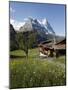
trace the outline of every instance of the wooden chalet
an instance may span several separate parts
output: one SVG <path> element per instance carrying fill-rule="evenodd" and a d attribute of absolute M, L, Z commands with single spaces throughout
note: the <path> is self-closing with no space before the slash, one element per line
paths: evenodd
<path fill-rule="evenodd" d="M 61 55 L 65 55 L 66 53 L 66 39 L 64 39 L 60 41 L 55 44 L 56 53 L 56 57 L 60 56 Z"/>
<path fill-rule="evenodd" d="M 57 58 L 59 55 L 64 55 L 66 51 L 66 46 L 65 48 L 66 44 L 66 39 L 64 39 L 58 42 L 54 45 L 55 44 L 51 41 L 49 41 L 43 42 L 38 45 L 40 54 L 40 57 L 42 53 L 42 56 L 48 56 L 46 57 L 51 56 L 52 57 L 56 55 Z"/>

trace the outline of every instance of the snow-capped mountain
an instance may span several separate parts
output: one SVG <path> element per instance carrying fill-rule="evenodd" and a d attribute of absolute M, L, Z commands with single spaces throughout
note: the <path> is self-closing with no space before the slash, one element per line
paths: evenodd
<path fill-rule="evenodd" d="M 47 29 L 49 33 L 54 34 L 56 33 L 54 31 L 47 19 L 44 19 L 42 23 L 45 28 Z"/>
<path fill-rule="evenodd" d="M 51 35 L 55 34 L 55 33 L 48 21 L 46 19 L 44 23 L 36 19 L 28 18 L 28 19 L 25 23 L 20 29 L 19 32 L 25 32 L 30 31 L 34 33 L 34 32 L 37 33 L 37 40 L 38 42 L 41 41 L 45 40 L 49 38 L 49 34 L 50 35 L 50 39 L 53 39 L 53 36 Z"/>
<path fill-rule="evenodd" d="M 28 19 L 25 23 L 20 29 L 20 31 L 29 31 L 36 30 L 40 32 L 42 32 L 46 34 L 46 33 L 50 33 L 54 34 L 55 33 L 53 29 L 49 23 L 47 19 L 46 19 L 42 22 L 36 19 L 28 18 Z"/>

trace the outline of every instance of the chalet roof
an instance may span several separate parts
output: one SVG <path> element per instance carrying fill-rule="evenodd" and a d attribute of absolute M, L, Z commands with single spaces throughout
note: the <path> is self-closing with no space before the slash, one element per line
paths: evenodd
<path fill-rule="evenodd" d="M 60 44 L 62 45 L 55 45 L 55 48 L 60 50 L 61 49 L 65 49 L 66 47 L 66 45 L 64 44 Z"/>
<path fill-rule="evenodd" d="M 62 40 L 55 44 L 55 48 L 60 50 L 61 49 L 65 49 L 66 47 L 66 38 Z"/>
<path fill-rule="evenodd" d="M 52 47 L 53 43 L 52 41 L 46 41 L 41 43 L 37 46 L 39 46 L 42 47 L 40 46 L 47 47 Z"/>
<path fill-rule="evenodd" d="M 40 47 L 53 49 L 55 46 L 55 49 L 60 49 L 58 50 L 63 49 L 67 48 L 66 47 L 66 38 L 58 42 L 54 45 L 53 42 L 49 41 L 39 44 Z"/>
<path fill-rule="evenodd" d="M 56 45 L 61 44 L 66 44 L 66 38 L 64 38 L 64 39 L 56 43 Z"/>

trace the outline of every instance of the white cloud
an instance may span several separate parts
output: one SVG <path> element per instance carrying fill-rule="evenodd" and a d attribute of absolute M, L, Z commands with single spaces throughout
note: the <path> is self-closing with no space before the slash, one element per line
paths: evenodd
<path fill-rule="evenodd" d="M 14 13 L 15 11 L 11 6 L 10 8 L 10 12 Z"/>
<path fill-rule="evenodd" d="M 25 22 L 21 22 L 13 19 L 10 19 L 10 23 L 12 24 L 15 29 L 15 30 L 19 30 L 19 28 L 25 24 Z"/>
<path fill-rule="evenodd" d="M 28 19 L 29 18 L 24 18 L 24 21 L 27 21 Z"/>
<path fill-rule="evenodd" d="M 10 23 L 13 24 L 14 24 L 15 20 L 14 19 L 10 19 Z"/>

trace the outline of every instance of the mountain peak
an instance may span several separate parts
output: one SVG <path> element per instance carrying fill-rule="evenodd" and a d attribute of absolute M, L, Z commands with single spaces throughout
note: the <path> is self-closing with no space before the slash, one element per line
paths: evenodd
<path fill-rule="evenodd" d="M 42 21 L 43 26 L 44 25 L 47 25 L 47 21 L 48 22 L 46 18 L 45 17 Z"/>
<path fill-rule="evenodd" d="M 29 17 L 25 23 L 22 27 L 21 29 L 20 27 L 20 31 L 28 31 L 26 30 L 31 31 L 37 30 L 39 33 L 41 31 L 47 33 L 55 34 L 55 33 L 53 29 L 50 24 L 46 18 L 42 20 L 42 22 L 37 19 L 32 19 L 34 18 Z M 26 28 L 26 29 L 25 30 L 25 28 Z"/>

